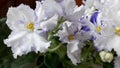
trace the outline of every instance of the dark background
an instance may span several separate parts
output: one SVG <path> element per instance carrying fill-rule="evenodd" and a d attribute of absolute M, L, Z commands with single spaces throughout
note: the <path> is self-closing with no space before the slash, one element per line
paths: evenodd
<path fill-rule="evenodd" d="M 30 5 L 30 7 L 34 9 L 35 7 L 35 1 L 37 0 L 0 0 L 0 18 L 6 17 L 6 14 L 8 10 L 8 7 L 13 6 L 17 6 L 22 3 L 29 5 Z M 82 2 L 82 0 L 76 0 L 77 5 L 80 5 Z"/>

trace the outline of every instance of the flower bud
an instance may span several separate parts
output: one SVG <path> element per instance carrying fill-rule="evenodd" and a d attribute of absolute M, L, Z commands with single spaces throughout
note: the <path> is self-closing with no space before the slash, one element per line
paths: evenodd
<path fill-rule="evenodd" d="M 110 63 L 113 59 L 113 54 L 109 52 L 105 51 L 101 51 L 99 54 L 102 61 L 105 62 L 109 62 Z"/>

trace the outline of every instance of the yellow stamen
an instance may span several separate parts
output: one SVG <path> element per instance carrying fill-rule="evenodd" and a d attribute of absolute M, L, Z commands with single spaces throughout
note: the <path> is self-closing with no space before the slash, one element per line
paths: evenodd
<path fill-rule="evenodd" d="M 31 22 L 27 24 L 26 27 L 28 29 L 31 31 L 35 30 L 34 29 L 34 24 L 35 23 Z"/>
<path fill-rule="evenodd" d="M 120 35 L 120 26 L 117 26 L 115 29 L 115 33 L 119 35 Z"/>
<path fill-rule="evenodd" d="M 69 41 L 74 40 L 74 36 L 73 35 L 69 35 L 68 38 Z"/>
<path fill-rule="evenodd" d="M 97 32 L 100 32 L 102 29 L 99 25 L 96 29 Z"/>

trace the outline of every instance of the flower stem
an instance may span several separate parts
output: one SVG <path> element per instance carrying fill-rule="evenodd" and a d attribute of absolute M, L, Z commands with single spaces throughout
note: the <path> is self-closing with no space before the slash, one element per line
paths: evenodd
<path fill-rule="evenodd" d="M 59 45 L 54 48 L 50 49 L 48 49 L 48 52 L 53 52 L 60 48 L 63 44 L 64 43 L 60 43 Z"/>

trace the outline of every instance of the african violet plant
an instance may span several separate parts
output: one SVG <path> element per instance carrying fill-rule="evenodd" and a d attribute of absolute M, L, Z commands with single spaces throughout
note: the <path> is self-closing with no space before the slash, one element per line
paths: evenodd
<path fill-rule="evenodd" d="M 1 25 L 0 30 L 0 37 L 1 35 L 0 42 L 1 46 L 0 54 L 1 52 L 0 60 L 1 62 L 0 67 L 3 68 L 22 68 L 26 67 L 37 68 L 120 68 L 120 50 L 119 46 L 120 42 L 120 23 L 119 25 L 120 19 L 119 20 L 120 10 L 119 4 L 120 2 L 119 0 L 110 1 L 112 0 L 85 0 L 83 1 L 83 5 L 79 6 L 77 6 L 74 0 L 43 0 L 41 1 L 36 1 L 36 7 L 35 9 L 31 9 L 28 5 L 21 4 L 17 7 L 10 7 L 7 13 L 7 18 L 1 19 L 0 21 Z M 7 47 L 4 46 L 7 45 Z"/>

